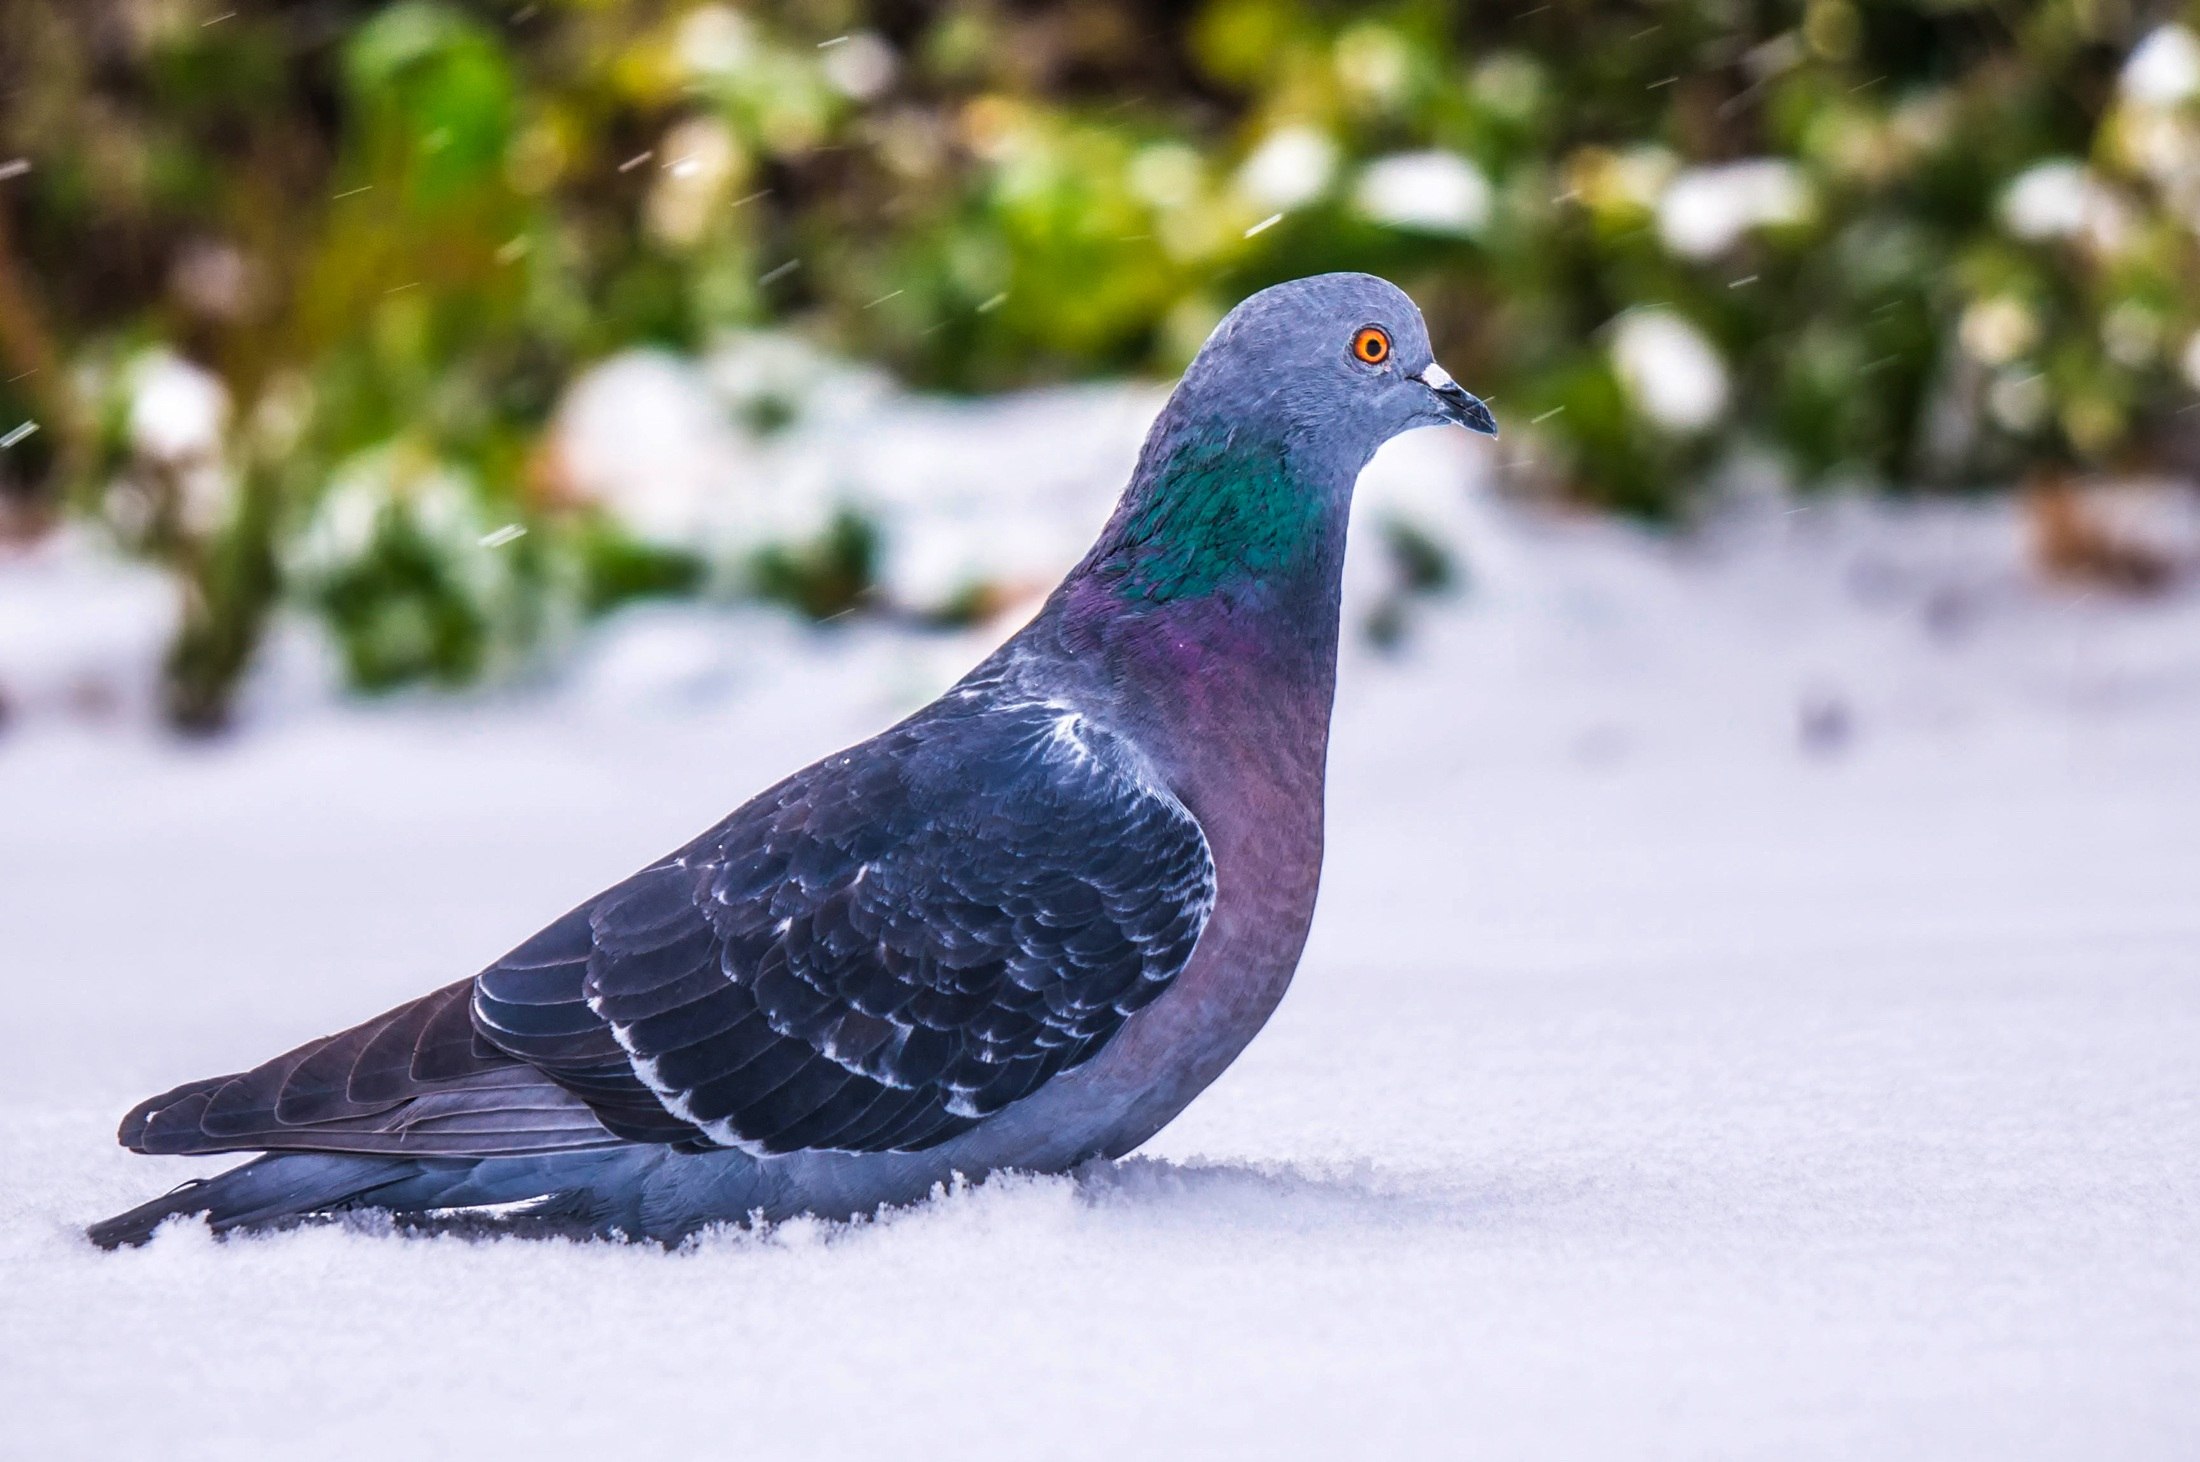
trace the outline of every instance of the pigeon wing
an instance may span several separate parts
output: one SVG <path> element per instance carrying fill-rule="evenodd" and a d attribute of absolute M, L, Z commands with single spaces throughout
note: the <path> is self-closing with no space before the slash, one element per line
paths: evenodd
<path fill-rule="evenodd" d="M 1091 1057 L 1186 965 L 1214 902 L 1215 867 L 1200 825 L 1123 740 L 1062 706 L 1025 704 L 922 716 L 775 786 L 686 849 L 577 909 L 476 979 L 472 1014 L 482 1036 L 577 1094 L 620 1136 L 776 1153 L 808 1148 L 872 1151 L 923 1149 L 952 1137 Z"/>
<path fill-rule="evenodd" d="M 617 1142 L 593 1110 L 570 1091 L 480 1040 L 470 1015 L 471 981 L 460 981 L 357 1026 L 307 1043 L 245 1072 L 190 1082 L 139 1104 L 124 1120 L 118 1138 L 127 1148 L 146 1153 L 177 1154 L 249 1150 L 476 1157 L 603 1147 Z"/>

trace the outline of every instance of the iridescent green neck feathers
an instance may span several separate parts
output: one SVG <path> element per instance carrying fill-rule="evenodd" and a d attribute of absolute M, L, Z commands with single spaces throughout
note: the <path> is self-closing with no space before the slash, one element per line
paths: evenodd
<path fill-rule="evenodd" d="M 1219 594 L 1238 594 L 1301 581 L 1327 563 L 1341 525 L 1334 522 L 1337 495 L 1295 471 L 1283 451 L 1273 445 L 1233 446 L 1226 436 L 1186 432 L 1142 468 L 1137 488 L 1125 500 L 1088 564 L 1126 602 L 1164 603 Z"/>

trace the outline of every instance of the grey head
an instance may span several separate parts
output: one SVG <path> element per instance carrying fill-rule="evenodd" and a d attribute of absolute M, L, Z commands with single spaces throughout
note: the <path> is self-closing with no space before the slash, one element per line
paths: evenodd
<path fill-rule="evenodd" d="M 1435 362 L 1422 314 L 1405 292 L 1381 278 L 1362 273 L 1333 273 L 1284 282 L 1248 297 L 1224 318 L 1188 368 L 1166 414 L 1182 428 L 1199 431 L 1217 422 L 1252 424 L 1264 435 L 1275 434 L 1301 471 L 1329 469 L 1350 481 L 1386 440 L 1414 427 L 1452 423 L 1494 437 L 1498 431 L 1489 410 Z"/>
<path fill-rule="evenodd" d="M 1113 603 L 1174 602 L 1272 589 L 1294 602 L 1324 603 L 1336 596 L 1349 506 L 1358 475 L 1385 441 L 1415 426 L 1453 424 L 1495 436 L 1491 415 L 1434 362 L 1421 313 L 1402 291 L 1373 275 L 1340 273 L 1295 280 L 1254 294 L 1229 313 L 1205 342 L 1149 433 L 1131 481 L 1099 541 L 1064 586 L 1068 600 L 1081 600 L 1085 581 L 1110 588 Z M 1095 602 L 1077 613 L 1104 614 L 1106 606 Z"/>

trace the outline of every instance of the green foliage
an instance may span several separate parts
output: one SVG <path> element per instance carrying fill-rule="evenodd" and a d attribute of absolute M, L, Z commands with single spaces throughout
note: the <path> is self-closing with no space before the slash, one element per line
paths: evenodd
<path fill-rule="evenodd" d="M 367 552 L 343 565 L 319 586 L 314 598 L 342 645 L 352 683 L 368 691 L 384 690 L 420 679 L 459 685 L 479 675 L 487 660 L 488 625 L 477 604 L 454 581 L 449 564 L 437 553 L 435 544 L 401 518 L 377 532 Z"/>
<path fill-rule="evenodd" d="M 667 549 L 632 539 L 608 524 L 584 536 L 583 560 L 585 576 L 582 604 L 587 613 L 600 613 L 637 600 L 689 596 L 701 591 L 708 579 L 707 564 L 695 553 Z"/>
<path fill-rule="evenodd" d="M 1366 616 L 1364 628 L 1369 639 L 1379 650 L 1394 651 L 1405 642 L 1414 611 L 1423 600 L 1453 593 L 1460 575 L 1450 552 L 1415 523 L 1402 517 L 1387 517 L 1377 525 L 1380 542 L 1390 570 L 1388 583 Z"/>
<path fill-rule="evenodd" d="M 230 693 L 248 662 L 280 589 L 272 548 L 274 533 L 264 525 L 276 506 L 265 482 L 247 484 L 232 529 L 195 548 L 201 558 L 186 578 L 190 588 L 181 631 L 170 652 L 166 696 L 169 718 L 178 728 L 198 735 L 222 729 L 230 713 Z"/>
<path fill-rule="evenodd" d="M 836 513 L 823 532 L 810 542 L 773 545 L 759 551 L 749 567 L 752 591 L 761 599 L 786 605 L 816 620 L 830 619 L 862 606 L 875 584 L 879 546 L 877 529 L 863 518 L 846 510 Z"/>
<path fill-rule="evenodd" d="M 1269 281 L 1334 267 L 1388 273 L 1423 301 L 1446 364 L 1498 403 L 1507 472 L 1523 487 L 1652 517 L 1684 509 L 1691 487 L 1738 450 L 1811 482 L 1950 488 L 2161 455 L 2200 374 L 2200 116 L 2191 7 L 1877 0 L 1323 4 L 1286 0 L 909 7 L 857 0 L 736 6 L 704 0 L 340 0 L 310 7 L 208 0 L 17 0 L 0 19 L 0 158 L 29 164 L 0 182 L 0 411 L 42 429 L 0 456 L 0 492 L 99 514 L 190 583 L 190 621 L 173 663 L 178 717 L 213 723 L 275 604 L 306 606 L 336 633 L 360 685 L 463 680 L 518 661 L 552 629 L 632 597 L 735 585 L 822 616 L 870 602 L 875 533 L 855 523 L 727 565 L 629 537 L 611 506 L 575 501 L 544 443 L 550 413 L 580 369 L 636 343 L 696 350 L 724 330 L 781 324 L 924 386 L 974 391 L 1103 372 L 1175 370 L 1230 303 Z M 133 362 L 160 345 L 213 371 L 230 405 L 215 448 L 175 461 L 149 450 L 128 400 Z M 331 498 L 370 498 L 373 533 L 329 536 Z M 466 506 L 422 515 L 423 482 Z M 760 434 L 775 425 L 766 399 L 739 426 Z M 2146 77 L 2123 71 L 2150 36 Z M 526 537 L 481 548 L 506 523 Z"/>

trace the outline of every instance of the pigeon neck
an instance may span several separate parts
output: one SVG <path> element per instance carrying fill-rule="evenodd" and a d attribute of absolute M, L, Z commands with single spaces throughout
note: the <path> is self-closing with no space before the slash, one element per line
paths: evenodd
<path fill-rule="evenodd" d="M 1130 486 L 1095 547 L 1074 576 L 1105 588 L 1122 606 L 1132 610 L 1220 598 L 1240 610 L 1265 604 L 1306 610 L 1308 600 L 1333 599 L 1341 562 L 1350 481 L 1329 482 L 1333 472 L 1315 469 L 1285 444 L 1218 424 L 1164 418 L 1150 438 Z"/>
<path fill-rule="evenodd" d="M 1155 737 L 1149 749 L 1172 747 L 1193 758 L 1259 743 L 1318 782 L 1335 682 L 1342 563 L 1351 480 L 1297 468 L 1290 450 L 1158 428 L 1118 509 L 1087 559 L 1069 576 L 1029 632 L 1031 643 L 1064 660 L 1073 676 L 1098 686 L 1120 713 Z"/>

